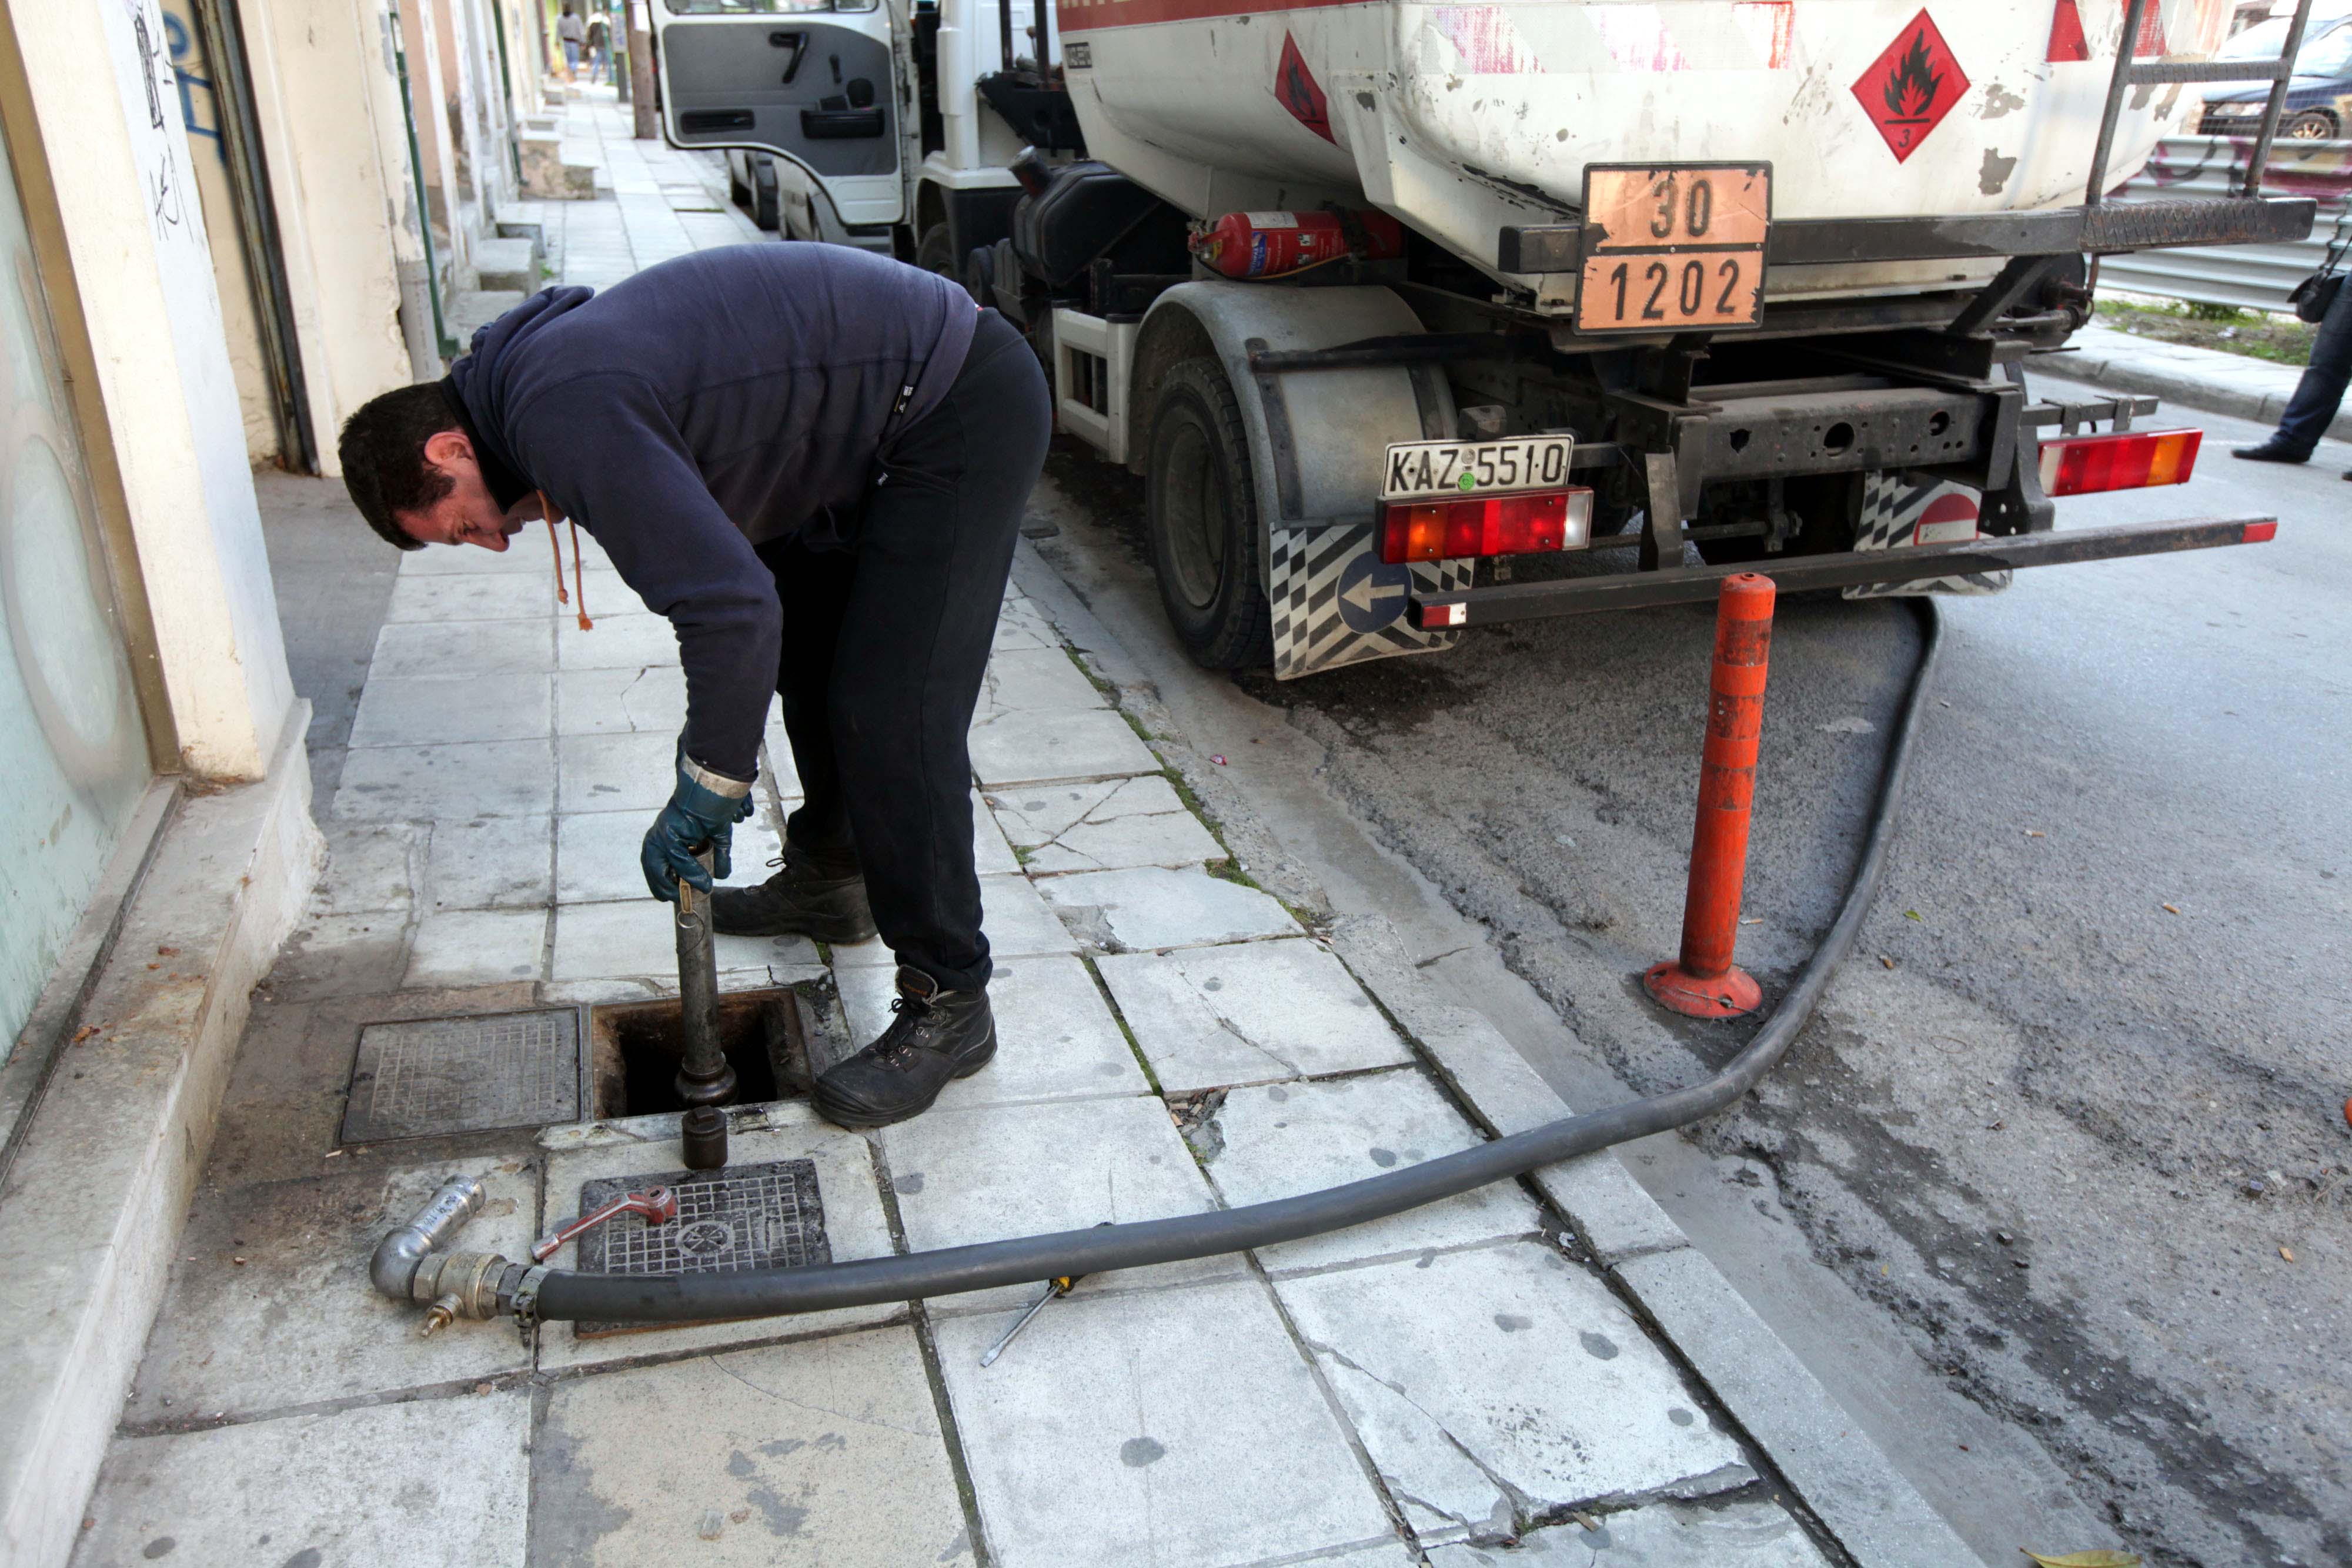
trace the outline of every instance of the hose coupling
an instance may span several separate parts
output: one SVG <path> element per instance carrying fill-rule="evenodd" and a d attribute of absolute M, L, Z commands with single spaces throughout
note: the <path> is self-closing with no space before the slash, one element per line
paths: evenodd
<path fill-rule="evenodd" d="M 492 1252 L 452 1252 L 429 1255 L 418 1267 L 410 1285 L 411 1300 L 428 1306 L 425 1333 L 430 1333 L 457 1317 L 484 1321 L 501 1315 L 508 1306 L 500 1291 L 509 1270 L 516 1267 L 501 1255 Z"/>

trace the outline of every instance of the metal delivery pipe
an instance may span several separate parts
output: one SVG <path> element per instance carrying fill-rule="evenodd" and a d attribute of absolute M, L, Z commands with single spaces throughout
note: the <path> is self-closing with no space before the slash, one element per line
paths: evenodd
<path fill-rule="evenodd" d="M 1923 650 L 1891 742 L 1856 873 L 1838 915 L 1790 990 L 1753 1040 L 1723 1071 L 1705 1082 L 1559 1121 L 1404 1169 L 1328 1190 L 1234 1209 L 814 1267 L 667 1276 L 613 1276 L 548 1270 L 528 1284 L 521 1270 L 509 1267 L 500 1305 L 520 1291 L 538 1319 L 661 1322 L 782 1315 L 936 1296 L 1191 1259 L 1266 1246 L 1367 1222 L 1622 1143 L 1678 1127 L 1733 1105 L 1786 1052 L 1859 934 L 1882 874 L 1940 642 L 1939 616 L 1930 600 L 1913 601 L 1922 628 Z"/>

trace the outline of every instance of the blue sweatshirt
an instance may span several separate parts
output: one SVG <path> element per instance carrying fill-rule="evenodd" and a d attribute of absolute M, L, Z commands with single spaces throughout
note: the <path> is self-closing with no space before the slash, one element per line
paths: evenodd
<path fill-rule="evenodd" d="M 476 446 L 489 489 L 504 507 L 540 489 L 598 539 L 626 584 L 676 628 L 688 686 L 687 753 L 711 770 L 749 780 L 779 672 L 781 613 L 772 578 L 752 547 L 790 535 L 816 549 L 853 547 L 864 499 L 896 436 L 940 402 L 961 367 L 978 317 L 969 295 L 946 278 L 854 248 L 772 242 L 703 251 L 658 264 L 601 293 L 579 287 L 547 288 L 479 329 L 443 386 Z"/>

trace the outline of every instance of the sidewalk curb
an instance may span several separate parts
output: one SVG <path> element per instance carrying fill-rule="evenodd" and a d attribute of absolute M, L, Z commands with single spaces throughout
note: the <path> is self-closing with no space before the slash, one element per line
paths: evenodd
<path fill-rule="evenodd" d="M 1980 1561 L 1626 1169 L 1613 1151 L 1601 1151 L 1531 1173 L 1532 1183 L 1667 1343 L 1675 1348 L 1775 1465 L 1822 1527 L 1862 1568 L 1944 1568 Z M 1341 915 L 1330 923 L 1330 948 L 1412 1039 L 1468 1113 L 1490 1134 L 1507 1136 L 1574 1113 L 1488 1019 L 1443 999 L 1410 962 L 1394 926 L 1383 916 Z M 1014 574 L 1061 634 L 1115 690 L 1122 707 L 1158 708 L 1157 690 L 1119 643 L 1048 560 L 1024 549 Z"/>
<path fill-rule="evenodd" d="M 2077 352 L 2040 357 L 2032 366 L 2042 373 L 2090 382 L 2105 390 L 2150 394 L 2187 408 L 2273 424 L 2281 416 L 2301 376 L 2299 369 L 2189 345 L 2139 344 L 2118 329 L 2092 328 L 2076 334 Z M 2331 439 L 2352 443 L 2352 404 L 2338 410 L 2326 433 Z"/>

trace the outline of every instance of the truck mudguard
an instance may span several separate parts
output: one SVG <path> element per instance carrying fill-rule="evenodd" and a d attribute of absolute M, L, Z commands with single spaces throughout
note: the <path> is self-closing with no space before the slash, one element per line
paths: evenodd
<path fill-rule="evenodd" d="M 1457 633 L 1413 629 L 1403 614 L 1412 591 L 1452 591 L 1471 586 L 1471 561 L 1386 565 L 1378 559 L 1374 535 L 1387 444 L 1454 435 L 1457 417 L 1450 389 L 1435 364 L 1258 371 L 1250 363 L 1255 352 L 1325 349 L 1424 331 L 1412 311 L 1390 288 L 1375 286 L 1296 287 L 1197 280 L 1161 292 L 1146 315 L 1138 336 L 1128 406 L 1135 423 L 1127 448 L 1139 470 L 1147 459 L 1161 381 L 1172 365 L 1209 355 L 1223 363 L 1245 423 L 1261 535 L 1260 565 L 1271 606 L 1276 676 L 1289 678 L 1359 660 L 1449 648 Z"/>

